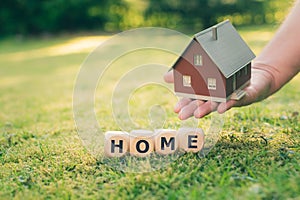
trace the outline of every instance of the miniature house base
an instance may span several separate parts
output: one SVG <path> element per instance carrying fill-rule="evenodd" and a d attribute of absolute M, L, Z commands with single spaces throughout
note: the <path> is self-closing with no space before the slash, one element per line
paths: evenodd
<path fill-rule="evenodd" d="M 202 129 L 198 128 L 182 128 L 177 131 L 172 129 L 160 129 L 153 132 L 148 130 L 134 130 L 129 133 L 121 131 L 109 131 L 105 133 L 104 153 L 106 157 L 121 157 L 129 154 L 133 156 L 140 157 L 144 157 L 148 156 L 154 152 L 161 155 L 166 155 L 173 154 L 180 150 L 187 152 L 191 152 L 195 153 L 200 152 L 204 145 L 204 134 Z"/>
<path fill-rule="evenodd" d="M 229 96 L 227 98 L 223 98 L 211 96 L 206 96 L 194 94 L 190 94 L 177 92 L 175 93 L 177 96 L 194 99 L 202 100 L 207 101 L 222 102 L 226 102 L 231 99 L 232 100 L 239 100 L 243 98 L 246 94 L 246 93 L 243 89 L 247 86 L 249 85 L 250 81 L 247 81 L 243 86 L 236 90 Z"/>

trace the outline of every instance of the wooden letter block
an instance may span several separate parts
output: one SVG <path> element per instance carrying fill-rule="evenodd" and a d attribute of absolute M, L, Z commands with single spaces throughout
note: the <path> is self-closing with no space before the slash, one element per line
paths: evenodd
<path fill-rule="evenodd" d="M 176 152 L 178 148 L 178 141 L 177 134 L 176 130 L 170 129 L 159 129 L 155 131 L 155 149 L 156 153 L 163 155 L 171 154 Z"/>
<path fill-rule="evenodd" d="M 202 129 L 200 128 L 182 128 L 178 130 L 178 134 L 179 144 L 180 149 L 182 149 L 187 152 L 191 152 L 196 153 L 200 151 L 203 147 L 204 143 L 204 133 Z"/>
<path fill-rule="evenodd" d="M 144 157 L 150 155 L 154 150 L 154 136 L 153 138 L 154 133 L 152 131 L 146 130 L 134 130 L 130 132 L 130 154 L 136 156 L 140 157 Z"/>
<path fill-rule="evenodd" d="M 119 157 L 123 156 L 128 152 L 129 146 L 129 135 L 127 132 L 117 131 L 109 131 L 105 133 L 105 137 L 104 150 L 105 156 L 110 157 Z"/>

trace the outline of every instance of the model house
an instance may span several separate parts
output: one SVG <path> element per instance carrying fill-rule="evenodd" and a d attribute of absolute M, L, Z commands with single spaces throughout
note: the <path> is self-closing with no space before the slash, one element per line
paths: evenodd
<path fill-rule="evenodd" d="M 241 90 L 249 83 L 251 75 L 251 62 L 255 57 L 255 55 L 243 40 L 231 23 L 227 20 L 196 34 L 188 46 L 172 67 L 174 72 L 174 84 L 176 95 L 195 99 L 210 100 L 218 102 L 225 102 L 230 99 L 239 99 L 243 97 L 245 93 Z"/>

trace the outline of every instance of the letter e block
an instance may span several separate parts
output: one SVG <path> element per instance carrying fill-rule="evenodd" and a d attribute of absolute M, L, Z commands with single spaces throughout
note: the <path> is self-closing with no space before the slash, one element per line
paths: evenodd
<path fill-rule="evenodd" d="M 177 134 L 176 130 L 170 129 L 159 129 L 155 131 L 155 149 L 156 153 L 163 155 L 171 154 L 176 152 L 178 148 L 178 141 Z"/>
<path fill-rule="evenodd" d="M 202 129 L 200 128 L 182 128 L 178 130 L 178 134 L 179 144 L 180 149 L 182 149 L 187 152 L 191 152 L 196 153 L 200 151 L 203 147 L 204 143 L 204 133 Z"/>
<path fill-rule="evenodd" d="M 139 157 L 144 157 L 150 154 L 154 151 L 154 136 L 153 138 L 154 133 L 152 131 L 146 130 L 134 130 L 130 132 L 130 154 Z"/>
<path fill-rule="evenodd" d="M 119 131 L 109 131 L 105 133 L 105 137 L 104 150 L 105 156 L 110 157 L 119 157 L 123 156 L 128 152 L 129 146 L 129 135 L 127 132 Z"/>

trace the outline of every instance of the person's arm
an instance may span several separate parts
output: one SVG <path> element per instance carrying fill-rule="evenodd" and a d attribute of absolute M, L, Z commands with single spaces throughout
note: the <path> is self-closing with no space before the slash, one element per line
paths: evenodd
<path fill-rule="evenodd" d="M 254 61 L 253 65 L 258 68 L 269 70 L 269 72 L 274 78 L 272 83 L 271 94 L 278 90 L 293 77 L 299 72 L 300 66 L 300 30 L 299 26 L 300 12 L 300 0 L 298 0 L 290 13 L 273 38 L 267 45 L 260 54 Z"/>
<path fill-rule="evenodd" d="M 216 110 L 220 113 L 223 113 L 233 107 L 245 106 L 262 100 L 266 98 L 277 91 L 297 74 L 300 69 L 300 28 L 298 27 L 300 16 L 300 0 L 298 0 L 293 8 L 271 41 L 266 46 L 258 57 L 252 62 L 252 75 L 250 85 L 244 89 L 246 94 L 240 101 L 230 100 L 225 103 L 207 102 L 196 100 L 192 101 L 191 99 L 184 98 L 177 103 L 174 110 L 175 112 L 179 113 L 179 118 L 183 120 L 188 118 L 194 115 L 195 117 L 200 118 Z M 170 83 L 174 82 L 172 70 L 164 76 L 166 82 Z"/>

